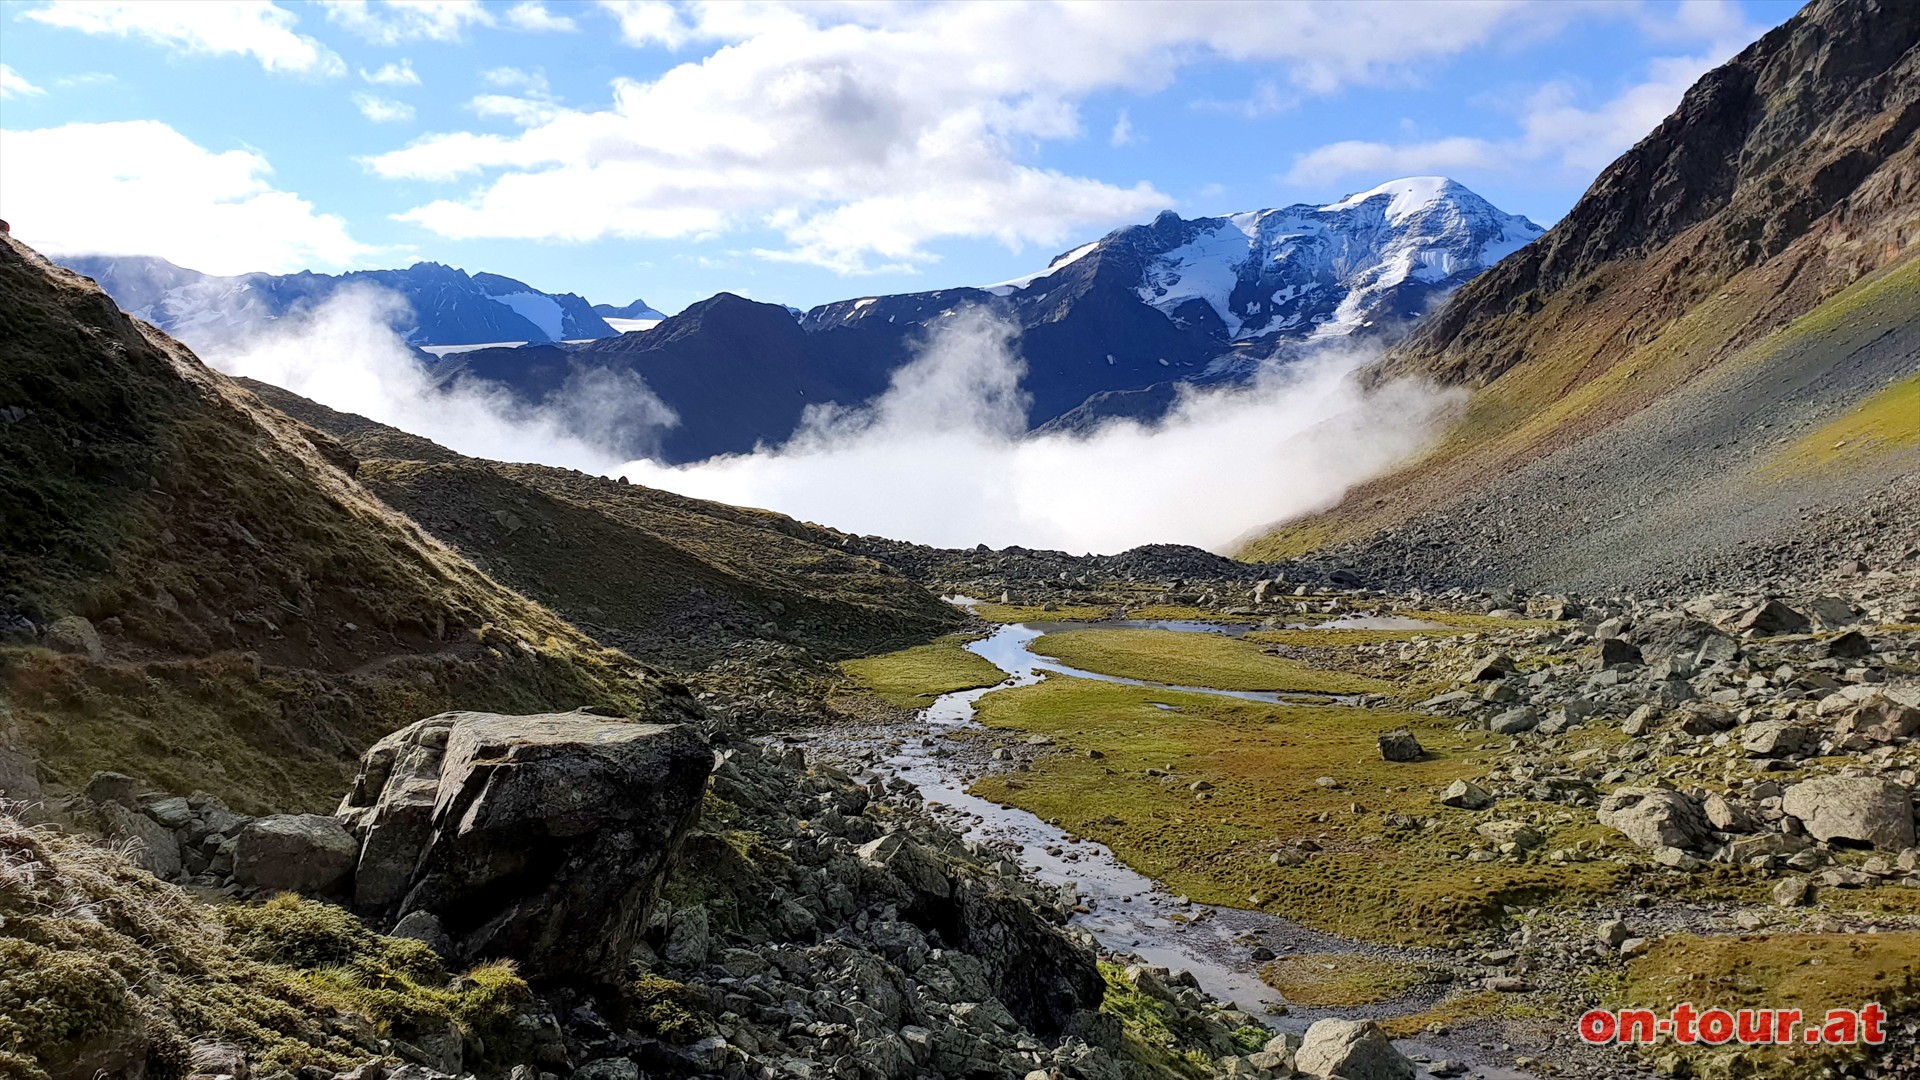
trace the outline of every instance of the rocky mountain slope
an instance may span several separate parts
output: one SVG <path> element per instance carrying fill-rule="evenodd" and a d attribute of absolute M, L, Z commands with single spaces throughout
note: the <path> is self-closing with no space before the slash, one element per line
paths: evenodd
<path fill-rule="evenodd" d="M 95 279 L 123 309 L 197 348 L 238 342 L 289 315 L 314 308 L 342 290 L 360 287 L 383 290 L 399 297 L 407 306 L 393 326 L 410 345 L 421 346 L 456 345 L 508 342 L 550 342 L 611 337 L 617 334 L 583 298 L 572 294 L 546 294 L 514 279 L 488 273 L 472 274 L 433 262 L 417 263 L 407 269 L 355 271 L 335 276 L 307 271 L 288 275 L 256 273 L 225 277 L 203 274 L 154 257 L 71 256 L 62 259 L 63 264 Z"/>
<path fill-rule="evenodd" d="M 1265 560 L 1318 550 L 1320 565 L 1350 565 L 1368 579 L 1426 585 L 1449 581 L 1583 588 L 1718 582 L 1768 561 L 1766 552 L 1795 549 L 1811 516 L 1852 511 L 1890 527 L 1918 516 L 1910 487 L 1887 487 L 1920 461 L 1920 410 L 1913 377 L 1920 368 L 1920 273 L 1911 256 L 1919 228 L 1920 18 L 1910 4 L 1815 3 L 1695 84 L 1672 117 L 1602 173 L 1574 210 L 1543 237 L 1471 283 L 1378 366 L 1376 378 L 1421 377 L 1475 388 L 1464 417 L 1422 461 L 1354 490 L 1337 508 L 1249 542 L 1242 555 Z M 1909 526 L 1832 557 L 1886 563 L 1904 558 L 1916 541 Z"/>
<path fill-rule="evenodd" d="M 658 454 L 671 463 L 749 451 L 758 443 L 784 441 L 808 404 L 862 402 L 883 390 L 891 372 L 910 359 L 929 331 L 960 309 L 981 306 L 1019 327 L 1030 423 L 1037 427 L 1072 413 L 1063 423 L 1083 427 L 1115 414 L 1151 419 L 1163 414 L 1178 382 L 1242 378 L 1267 358 L 1334 339 L 1394 340 L 1450 291 L 1542 232 L 1523 217 L 1505 214 L 1457 182 L 1430 177 L 1396 180 L 1325 206 L 1303 205 L 1185 221 L 1169 211 L 1150 224 L 1126 227 L 1056 258 L 1046 270 L 996 285 L 844 300 L 814 308 L 795 321 L 784 308 L 721 293 L 645 331 L 587 344 L 476 351 L 451 358 L 438 368 L 446 377 L 485 378 L 534 401 L 553 393 L 576 366 L 633 370 L 677 413 L 680 423 L 664 435 Z"/>
<path fill-rule="evenodd" d="M 272 410 L 164 335 L 126 317 L 102 291 L 8 238 L 0 246 L 0 315 L 8 345 L 0 362 L 0 619 L 4 741 L 30 750 L 43 780 L 79 786 L 96 769 L 134 770 L 177 791 L 216 791 L 240 806 L 316 807 L 339 791 L 353 755 L 394 725 L 393 713 L 432 712 L 455 700 L 493 709 L 588 704 L 670 715 L 685 699 L 656 684 L 645 667 L 592 641 L 547 609 L 508 590 L 373 496 L 353 478 L 355 459 L 334 439 Z"/>
<path fill-rule="evenodd" d="M 637 657 L 678 666 L 704 666 L 731 645 L 754 640 L 800 641 L 830 657 L 864 654 L 942 633 L 961 621 L 953 609 L 882 562 L 846 552 L 838 536 L 769 512 L 733 507 L 563 469 L 466 458 L 429 441 L 323 406 L 266 384 L 242 380 L 261 400 L 333 436 L 359 458 L 359 483 L 504 583 L 544 603 L 593 635 Z"/>

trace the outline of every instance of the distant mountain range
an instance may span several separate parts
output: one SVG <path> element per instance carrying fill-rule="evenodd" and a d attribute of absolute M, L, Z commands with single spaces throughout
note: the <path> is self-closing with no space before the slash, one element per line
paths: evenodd
<path fill-rule="evenodd" d="M 592 311 L 604 319 L 650 320 L 660 320 L 666 318 L 664 314 L 648 305 L 641 299 L 636 299 L 629 304 L 617 307 L 609 304 L 593 304 Z"/>
<path fill-rule="evenodd" d="M 1233 380 L 1332 340 L 1397 341 L 1447 294 L 1545 231 L 1524 217 L 1505 213 L 1457 182 L 1437 177 L 1399 179 L 1333 202 L 1186 220 L 1170 211 L 1066 252 L 1037 272 L 997 284 L 843 300 L 800 312 L 723 293 L 669 318 L 643 303 L 589 306 L 577 296 L 543 294 L 511 279 L 424 263 L 402 271 L 210 278 L 155 259 L 70 258 L 68 264 L 94 278 L 128 310 L 187 340 L 272 319 L 357 280 L 392 288 L 411 302 L 417 322 L 402 331 L 420 346 L 526 342 L 525 346 L 462 351 L 437 365 L 443 376 L 493 380 L 533 403 L 556 391 L 576 367 L 633 370 L 681 419 L 657 452 L 678 463 L 786 440 L 809 403 L 863 401 L 880 392 L 938 321 L 965 307 L 985 307 L 1019 326 L 1032 426 L 1081 427 L 1118 414 L 1148 420 L 1163 414 L 1178 383 Z"/>
<path fill-rule="evenodd" d="M 308 272 L 286 275 L 256 273 L 227 277 L 204 274 L 154 257 L 72 256 L 61 261 L 98 282 L 124 310 L 199 348 L 246 335 L 290 314 L 313 307 L 345 288 L 363 284 L 389 290 L 407 300 L 412 319 L 394 327 L 410 344 L 423 347 L 521 342 L 540 343 L 607 338 L 621 332 L 577 294 L 547 294 L 515 279 L 488 273 L 471 274 L 438 263 L 421 262 L 405 269 L 358 271 L 335 275 Z M 657 319 L 661 316 L 639 300 L 608 313 L 622 318 Z M 629 310 L 644 314 L 618 315 Z"/>
<path fill-rule="evenodd" d="M 1526 218 L 1504 213 L 1468 189 L 1445 178 L 1408 178 L 1324 204 L 1187 220 L 1167 211 L 1148 224 L 1123 228 L 1053 259 L 1046 269 L 995 285 L 838 300 L 793 317 L 789 309 L 721 293 L 641 333 L 583 344 L 477 351 L 449 358 L 445 373 L 500 382 L 533 401 L 555 391 L 577 365 L 635 370 L 681 418 L 658 452 L 678 463 L 778 442 L 790 435 L 808 403 L 862 401 L 878 393 L 939 320 L 965 307 L 987 307 L 1020 327 L 1032 426 L 1084 426 L 1116 414 L 1151 419 L 1165 411 L 1176 383 L 1241 379 L 1265 361 L 1338 339 L 1394 341 L 1452 290 L 1544 231 Z"/>

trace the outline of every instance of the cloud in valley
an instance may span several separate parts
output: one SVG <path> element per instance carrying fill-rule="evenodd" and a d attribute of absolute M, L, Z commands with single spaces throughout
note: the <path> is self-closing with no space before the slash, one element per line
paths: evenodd
<path fill-rule="evenodd" d="M 494 385 L 466 380 L 441 387 L 390 326 L 405 320 L 404 300 L 380 289 L 344 289 L 317 308 L 238 342 L 201 344 L 197 351 L 209 364 L 231 375 L 248 377 L 279 386 L 340 411 L 355 413 L 429 439 L 467 455 L 511 462 L 532 462 L 604 474 L 636 446 L 644 446 L 676 418 L 636 375 L 601 370 L 576 373 L 541 407 L 527 406 Z"/>
<path fill-rule="evenodd" d="M 407 322 L 401 298 L 380 289 L 345 289 L 313 311 L 281 320 L 239 342 L 200 341 L 199 354 L 219 370 L 268 382 L 329 406 L 412 432 L 471 456 L 573 468 L 732 504 L 770 509 L 842 529 L 944 546 L 1011 545 L 1111 553 L 1144 543 L 1184 542 L 1221 550 L 1263 525 L 1329 505 L 1355 484 L 1420 451 L 1458 401 L 1458 394 L 1404 382 L 1364 391 L 1352 376 L 1371 354 L 1331 348 L 1241 386 L 1188 390 L 1162 423 L 1111 420 L 1090 433 L 1029 436 L 1023 363 L 1012 326 L 976 310 L 947 319 L 881 396 L 866 405 L 815 405 L 786 445 L 680 466 L 624 458 L 648 451 L 678 418 L 633 372 L 580 370 L 539 406 L 530 406 L 494 384 L 473 380 L 442 385 L 390 327 Z"/>
<path fill-rule="evenodd" d="M 1107 553 L 1150 542 L 1182 542 L 1220 549 L 1265 524 L 1329 505 L 1351 486 L 1418 452 L 1459 398 L 1406 382 L 1364 392 L 1351 376 L 1367 355 L 1333 349 L 1261 377 L 1250 386 L 1190 391 L 1161 424 L 1112 421 L 1090 434 L 1024 436 L 1026 399 L 1019 386 L 1024 370 L 1008 327 L 978 312 L 947 320 L 917 359 L 896 373 L 890 389 L 868 407 L 816 409 L 786 446 L 674 468 L 637 460 L 620 469 L 631 480 L 699 497 L 772 509 L 843 529 L 945 546 L 1014 545 Z"/>

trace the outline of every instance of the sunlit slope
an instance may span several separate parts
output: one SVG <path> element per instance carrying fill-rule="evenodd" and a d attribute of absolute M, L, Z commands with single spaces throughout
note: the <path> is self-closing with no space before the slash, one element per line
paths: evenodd
<path fill-rule="evenodd" d="M 1463 417 L 1421 460 L 1354 490 L 1333 510 L 1276 528 L 1243 547 L 1242 557 L 1271 560 L 1310 552 L 1353 563 L 1381 581 L 1445 580 L 1567 587 L 1650 584 L 1713 576 L 1715 566 L 1765 547 L 1806 514 L 1849 506 L 1910 470 L 1900 438 L 1879 438 L 1877 452 L 1833 456 L 1819 472 L 1763 468 L 1787 442 L 1809 436 L 1920 367 L 1920 275 L 1910 257 L 1919 228 L 1920 10 L 1909 5 L 1816 3 L 1694 86 L 1672 117 L 1605 171 L 1573 211 L 1543 238 L 1470 284 L 1372 374 L 1464 385 L 1474 390 Z M 1893 405 L 1876 424 L 1916 424 Z"/>
<path fill-rule="evenodd" d="M 473 459 L 359 416 L 330 409 L 281 389 L 249 380 L 248 387 L 274 407 L 328 432 L 361 459 L 358 478 L 367 488 L 503 582 L 556 609 L 597 637 L 644 658 L 671 664 L 704 663 L 737 642 L 755 639 L 795 641 L 831 655 L 861 655 L 938 636 L 962 621 L 957 610 L 874 559 L 850 554 L 822 542 L 827 534 L 771 512 L 728 506 L 565 469 Z"/>
<path fill-rule="evenodd" d="M 598 704 L 636 713 L 677 712 L 687 699 L 657 690 L 643 666 L 588 639 L 549 610 L 505 588 L 372 496 L 348 473 L 353 461 L 336 442 L 268 408 L 166 336 L 121 314 L 102 291 L 7 237 L 0 242 L 0 648 L 0 738 L 37 758 L 42 778 L 78 786 L 97 768 L 127 772 L 172 791 L 211 790 L 242 808 L 325 809 L 336 800 L 361 749 L 389 730 L 450 707 L 524 711 Z"/>

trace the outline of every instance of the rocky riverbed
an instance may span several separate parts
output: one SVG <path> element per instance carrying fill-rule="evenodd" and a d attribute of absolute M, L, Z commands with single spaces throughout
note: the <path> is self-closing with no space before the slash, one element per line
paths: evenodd
<path fill-rule="evenodd" d="M 1269 645 L 1268 652 L 1396 679 L 1419 696 L 1369 701 L 1451 721 L 1496 763 L 1479 777 L 1432 791 L 1437 813 L 1470 820 L 1474 839 L 1454 853 L 1463 863 L 1570 868 L 1598 861 L 1620 868 L 1625 886 L 1609 903 L 1552 902 L 1511 911 L 1502 925 L 1438 951 L 1400 953 L 1443 970 L 1448 992 L 1487 990 L 1506 1002 L 1500 1019 L 1435 1024 L 1427 1040 L 1462 1057 L 1537 1071 L 1602 1076 L 1637 1067 L 1670 1072 L 1768 1067 L 1756 1051 L 1606 1056 L 1572 1038 L 1571 1017 L 1608 983 L 1646 986 L 1639 973 L 1681 946 L 1744 939 L 1756 952 L 1859 934 L 1911 968 L 1919 962 L 1914 808 L 1920 737 L 1920 595 L 1910 572 L 1841 573 L 1794 593 L 1641 598 L 1523 597 L 1510 592 L 1391 595 L 1264 579 L 1132 581 L 1091 588 L 993 578 L 943 583 L 947 591 L 997 592 L 1000 609 L 1021 614 L 1106 609 L 1121 615 L 1185 604 L 1203 619 L 1240 619 L 1233 634 L 1439 609 L 1478 619 L 1472 632 L 1376 638 L 1309 632 Z M 1124 868 L 1104 846 L 966 792 L 979 778 L 1028 770 L 1071 748 L 954 726 L 955 716 L 929 715 L 933 728 L 868 729 L 833 743 L 837 753 L 917 781 L 952 825 L 1006 849 L 1042 877 L 1076 884 L 1084 900 L 1076 917 L 1111 947 L 1140 949 L 1165 964 L 1194 970 L 1202 986 L 1245 1002 L 1276 1001 L 1256 979 L 1260 961 L 1301 949 L 1324 954 L 1382 948 L 1328 937 L 1262 913 L 1187 905 Z M 1862 1068 L 1892 1076 L 1914 1051 L 1914 1023 L 1904 1020 L 1889 1046 L 1857 1052 Z M 1430 984 L 1345 1015 L 1418 1014 L 1440 996 Z M 1281 1025 L 1328 1013 L 1295 1008 Z M 1583 828 L 1592 839 L 1548 843 Z M 983 690 L 954 696 L 968 710 Z"/>

